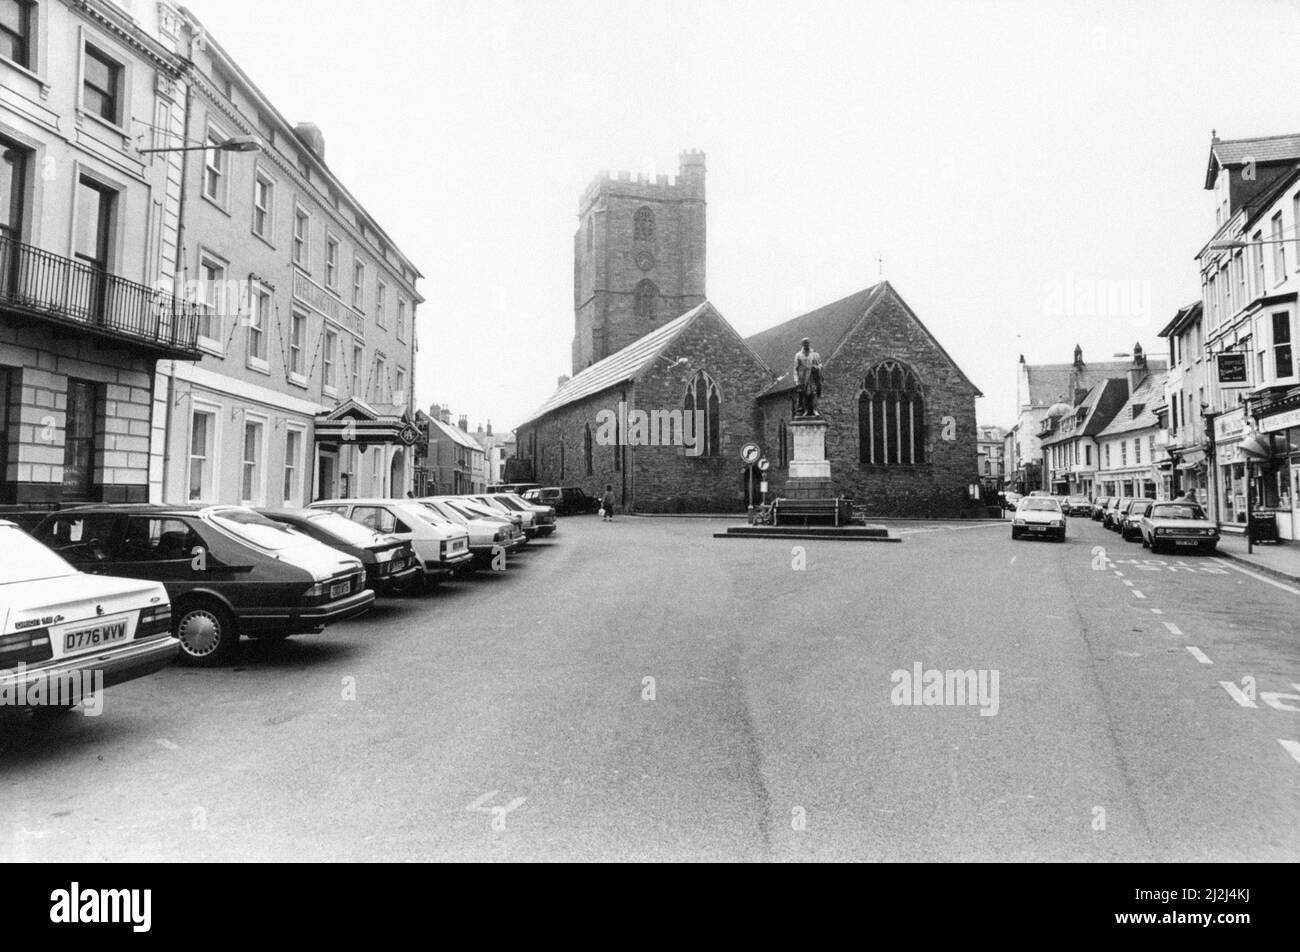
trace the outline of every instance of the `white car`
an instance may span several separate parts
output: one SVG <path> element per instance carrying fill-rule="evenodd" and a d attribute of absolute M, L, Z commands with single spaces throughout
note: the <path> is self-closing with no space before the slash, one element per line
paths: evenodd
<path fill-rule="evenodd" d="M 153 673 L 171 663 L 179 651 L 179 641 L 171 635 L 171 605 L 164 586 L 158 582 L 84 574 L 10 522 L 0 520 L 0 704 L 36 709 L 69 710 L 106 687 Z"/>
<path fill-rule="evenodd" d="M 1018 504 L 1013 517 L 1011 533 L 1011 539 L 1016 540 L 1025 536 L 1045 538 L 1053 538 L 1060 542 L 1066 539 L 1066 517 L 1058 499 L 1050 496 L 1031 496 L 1022 499 Z"/>
<path fill-rule="evenodd" d="M 528 502 L 518 495 L 513 493 L 502 492 L 493 494 L 489 497 L 516 511 L 533 513 L 533 534 L 538 536 L 545 537 L 553 534 L 556 530 L 556 513 L 553 507 L 546 505 L 538 505 Z M 528 534 L 527 522 L 525 524 L 525 534 Z"/>
<path fill-rule="evenodd" d="M 507 519 L 520 529 L 526 538 L 532 538 L 535 533 L 532 531 L 535 520 L 535 514 L 521 510 L 515 510 L 490 496 L 484 495 L 466 495 L 457 498 L 474 504 L 489 514 L 501 518 Z"/>
<path fill-rule="evenodd" d="M 458 571 L 469 567 L 473 556 L 470 546 L 470 533 L 462 526 L 411 499 L 362 498 L 325 500 L 312 503 L 309 508 L 330 510 L 380 533 L 393 536 L 411 545 L 420 561 L 426 585 L 436 584 Z"/>
<path fill-rule="evenodd" d="M 481 512 L 478 507 L 463 500 L 445 497 L 424 497 L 417 501 L 444 517 L 464 527 L 469 532 L 469 545 L 476 565 L 482 567 L 490 565 L 498 549 L 509 552 L 517 548 L 523 539 L 522 532 L 509 521 L 494 518 Z"/>

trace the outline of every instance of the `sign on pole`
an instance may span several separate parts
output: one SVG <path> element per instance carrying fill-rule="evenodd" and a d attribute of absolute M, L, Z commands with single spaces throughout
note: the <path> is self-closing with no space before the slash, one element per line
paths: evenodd
<path fill-rule="evenodd" d="M 741 451 L 742 460 L 748 465 L 752 465 L 759 460 L 761 453 L 760 448 L 755 443 L 746 443 Z"/>

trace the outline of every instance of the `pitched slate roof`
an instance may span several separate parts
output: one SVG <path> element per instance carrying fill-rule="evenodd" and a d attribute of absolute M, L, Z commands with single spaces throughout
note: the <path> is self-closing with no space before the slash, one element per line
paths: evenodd
<path fill-rule="evenodd" d="M 1158 418 L 1153 409 L 1164 400 L 1165 372 L 1149 374 L 1118 411 L 1110 423 L 1097 436 L 1112 436 L 1134 431 L 1158 427 Z M 1132 411 L 1138 405 L 1144 407 L 1135 419 Z"/>
<path fill-rule="evenodd" d="M 1250 158 L 1259 163 L 1285 162 L 1300 160 L 1300 133 L 1227 140 L 1212 140 L 1205 189 L 1213 188 L 1216 173 L 1222 167 L 1240 165 Z"/>
<path fill-rule="evenodd" d="M 887 300 L 891 300 L 903 309 L 979 397 L 983 395 L 965 375 L 889 282 L 883 281 L 875 285 L 751 336 L 745 340 L 777 378 L 758 395 L 765 396 L 793 389 L 792 366 L 794 354 L 803 338 L 811 338 L 815 350 L 822 355 L 822 363 L 828 370 L 841 346 L 858 325 L 870 319 L 874 310 Z"/>
<path fill-rule="evenodd" d="M 1030 403 L 1031 407 L 1048 407 L 1060 402 L 1072 403 L 1076 390 L 1090 389 L 1106 379 L 1126 376 L 1132 365 L 1131 360 L 1084 363 L 1080 371 L 1073 363 L 1025 365 L 1028 376 Z M 1166 359 L 1147 357 L 1147 365 L 1150 373 L 1161 373 L 1167 369 Z"/>
<path fill-rule="evenodd" d="M 1159 336 L 1166 337 L 1180 333 L 1202 315 L 1202 302 L 1198 300 L 1179 309 L 1169 323 L 1159 332 Z"/>
<path fill-rule="evenodd" d="M 484 449 L 472 435 L 451 424 L 445 423 L 436 418 L 430 417 L 431 426 L 435 431 L 439 431 L 454 442 L 469 449 L 483 453 Z M 437 436 L 436 432 L 431 435 Z"/>
<path fill-rule="evenodd" d="M 647 364 L 653 360 L 699 315 L 712 306 L 706 301 L 659 328 L 645 335 L 626 347 L 586 368 L 557 389 L 548 399 L 522 422 L 521 426 L 572 402 L 600 392 L 618 384 L 635 378 Z"/>

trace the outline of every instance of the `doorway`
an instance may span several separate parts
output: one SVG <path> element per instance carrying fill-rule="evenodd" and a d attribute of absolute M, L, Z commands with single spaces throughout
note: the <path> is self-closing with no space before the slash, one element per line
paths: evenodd
<path fill-rule="evenodd" d="M 96 387 L 92 382 L 69 378 L 68 382 L 63 473 L 62 497 L 64 501 L 90 502 L 94 483 L 95 425 L 97 410 Z"/>
<path fill-rule="evenodd" d="M 316 500 L 338 498 L 337 491 L 337 474 L 338 464 L 336 451 L 318 450 Z"/>

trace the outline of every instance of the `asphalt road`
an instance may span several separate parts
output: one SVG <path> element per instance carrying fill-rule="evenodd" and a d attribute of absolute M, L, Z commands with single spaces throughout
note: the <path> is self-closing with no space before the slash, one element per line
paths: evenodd
<path fill-rule="evenodd" d="M 448 585 L 426 598 L 385 600 L 367 617 L 275 646 L 246 641 L 238 665 L 213 671 L 178 667 L 108 690 L 101 717 L 9 718 L 0 725 L 0 860 L 418 860 L 437 859 L 1290 860 L 1300 859 L 1300 745 L 1300 696 L 1299 647 L 1300 592 L 1200 554 L 1154 556 L 1087 521 L 1073 518 L 1068 542 L 1011 542 L 1007 525 L 898 524 L 902 544 L 714 540 L 714 521 L 623 518 L 609 525 L 590 517 L 564 519 L 555 541 L 534 544 L 502 573 Z M 985 704 L 896 704 L 917 663 L 924 670 L 985 672 Z"/>

